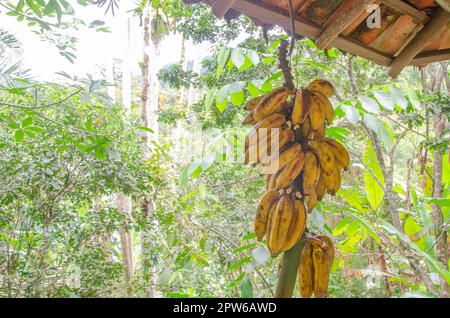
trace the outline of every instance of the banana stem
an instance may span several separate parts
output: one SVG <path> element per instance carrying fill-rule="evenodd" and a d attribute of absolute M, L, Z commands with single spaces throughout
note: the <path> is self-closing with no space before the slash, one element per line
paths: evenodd
<path fill-rule="evenodd" d="M 300 262 L 300 257 L 304 244 L 304 234 L 297 244 L 291 249 L 283 254 L 281 262 L 281 266 L 275 295 L 275 298 L 291 298 L 295 288 L 296 280 Z M 287 49 L 288 43 L 286 40 L 282 40 L 280 45 L 279 56 L 280 68 L 283 73 L 285 81 L 284 86 L 292 90 L 295 88 L 292 74 L 287 57 Z M 303 146 L 306 141 L 301 134 L 300 130 L 296 130 L 296 141 L 302 143 Z M 302 177 L 299 175 L 293 186 L 293 190 L 296 191 L 300 189 Z"/>
<path fill-rule="evenodd" d="M 299 266 L 301 252 L 303 248 L 304 244 L 304 235 L 295 246 L 290 250 L 284 253 L 282 257 L 281 267 L 278 280 L 275 296 L 275 298 L 291 298 L 293 294 L 297 278 L 297 274 Z"/>

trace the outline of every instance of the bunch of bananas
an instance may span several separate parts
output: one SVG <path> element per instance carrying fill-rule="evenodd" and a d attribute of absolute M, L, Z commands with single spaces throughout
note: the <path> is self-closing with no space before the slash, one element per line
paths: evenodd
<path fill-rule="evenodd" d="M 273 257 L 294 247 L 306 231 L 307 213 L 311 213 L 318 201 L 321 201 L 326 193 L 333 195 L 340 189 L 342 170 L 347 170 L 350 162 L 349 154 L 339 142 L 326 137 L 326 127 L 333 122 L 334 110 L 329 99 L 335 92 L 333 85 L 325 80 L 315 80 L 306 88 L 291 90 L 284 87 L 275 89 L 267 95 L 256 98 L 247 103 L 246 108 L 250 112 L 243 122 L 253 126 L 245 141 L 245 164 L 262 164 L 261 174 L 266 176 L 266 192 L 259 200 L 254 226 L 258 241 L 262 241 L 265 235 L 268 249 Z M 326 266 L 319 262 L 320 253 L 317 251 L 316 271 L 322 279 L 312 286 L 318 286 L 314 291 L 316 296 L 325 295 L 329 272 L 322 269 Z M 278 144 L 272 140 L 273 136 L 278 136 Z M 278 134 L 271 134 L 274 129 L 278 129 Z M 326 272 L 327 280 L 323 277 Z"/>
<path fill-rule="evenodd" d="M 327 235 L 319 235 L 308 233 L 305 239 L 305 244 L 301 253 L 300 266 L 298 272 L 298 281 L 301 294 L 303 298 L 310 298 L 313 294 L 317 297 L 325 297 L 327 294 L 329 278 L 335 254 L 335 249 L 332 241 Z"/>

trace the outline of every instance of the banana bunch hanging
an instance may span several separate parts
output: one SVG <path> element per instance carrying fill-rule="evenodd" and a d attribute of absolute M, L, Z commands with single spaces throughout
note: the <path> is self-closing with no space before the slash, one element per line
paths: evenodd
<path fill-rule="evenodd" d="M 255 217 L 254 229 L 259 242 L 266 236 L 266 243 L 272 257 L 293 248 L 305 232 L 307 216 L 327 193 L 333 195 L 338 191 L 341 185 L 341 170 L 347 170 L 350 162 L 350 157 L 343 145 L 336 141 L 326 137 L 326 126 L 333 124 L 334 110 L 329 99 L 335 92 L 333 85 L 325 80 L 315 80 L 307 87 L 292 91 L 284 87 L 278 88 L 264 96 L 252 100 L 245 106 L 249 113 L 243 122 L 253 126 L 245 141 L 245 164 L 262 164 L 261 174 L 266 176 L 266 192 L 260 199 Z M 299 271 L 312 271 L 311 279 L 303 279 L 301 285 L 302 295 L 309 297 L 314 293 L 318 298 L 326 295 L 329 274 L 334 256 L 334 250 L 331 239 L 323 235 L 307 241 L 303 253 L 312 255 L 302 257 L 302 263 L 312 263 Z M 272 130 L 278 129 L 278 150 L 274 146 Z M 319 246 L 316 241 L 324 242 Z M 275 157 L 276 162 L 270 162 Z M 275 165 L 277 171 L 272 171 Z M 266 142 L 260 142 L 264 138 Z"/>

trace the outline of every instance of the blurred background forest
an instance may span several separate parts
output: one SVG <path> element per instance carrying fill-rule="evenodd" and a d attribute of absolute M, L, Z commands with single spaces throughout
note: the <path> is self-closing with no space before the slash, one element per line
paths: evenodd
<path fill-rule="evenodd" d="M 232 131 L 244 136 L 249 128 L 242 125 L 245 102 L 283 84 L 277 58 L 280 39 L 288 39 L 285 30 L 276 27 L 264 31 L 245 16 L 229 21 L 216 19 L 205 4 L 185 4 L 180 0 L 152 0 L 130 1 L 104 0 L 3 0 L 0 7 L 0 297 L 273 297 L 279 259 L 272 259 L 264 245 L 256 241 L 253 226 L 255 208 L 265 184 L 257 168 L 229 162 L 223 147 L 229 137 L 220 134 L 201 145 L 202 155 L 191 158 L 185 155 L 191 131 Z M 337 252 L 330 280 L 330 297 L 448 297 L 450 293 L 449 232 L 450 212 L 450 174 L 449 143 L 450 83 L 448 62 L 435 63 L 423 68 L 406 68 L 399 78 L 392 81 L 385 68 L 335 49 L 320 51 L 310 39 L 298 39 L 291 62 L 295 83 L 299 88 L 318 78 L 328 79 L 338 90 L 332 101 L 337 118 L 327 134 L 343 143 L 351 154 L 351 165 L 336 196 L 329 196 L 313 210 L 308 227 L 333 239 Z M 102 36 L 112 39 L 114 54 L 98 56 L 87 74 L 77 74 L 79 44 L 87 31 L 100 34 L 84 48 L 102 52 Z M 43 42 L 70 67 L 22 42 L 25 28 L 33 38 Z M 27 65 L 27 54 L 37 56 L 56 70 L 50 77 L 42 77 L 43 64 Z"/>

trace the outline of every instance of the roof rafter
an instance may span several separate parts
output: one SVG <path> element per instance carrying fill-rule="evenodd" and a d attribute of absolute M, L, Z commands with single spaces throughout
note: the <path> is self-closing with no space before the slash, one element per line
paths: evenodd
<path fill-rule="evenodd" d="M 430 21 L 416 36 L 398 55 L 392 62 L 389 73 L 391 77 L 396 78 L 400 73 L 425 47 L 438 39 L 442 32 L 448 25 L 450 22 L 450 13 L 442 8 L 439 8 Z"/>
<path fill-rule="evenodd" d="M 338 18 L 332 22 L 316 40 L 316 44 L 320 49 L 324 49 L 328 47 L 332 43 L 334 39 L 338 37 L 351 23 L 368 10 L 369 6 L 377 0 L 362 0 L 353 2 L 351 7 L 348 11 Z"/>
<path fill-rule="evenodd" d="M 428 15 L 421 11 L 417 9 L 413 6 L 400 0 L 382 0 L 382 3 L 389 7 L 409 16 L 413 17 L 423 24 L 427 24 L 429 22 L 430 18 Z"/>
<path fill-rule="evenodd" d="M 290 29 L 291 23 L 289 15 L 283 11 L 267 5 L 259 1 L 253 0 L 235 0 L 233 8 L 248 16 L 267 21 L 270 16 L 270 22 L 278 25 L 286 29 Z M 392 63 L 392 57 L 389 55 L 369 47 L 364 46 L 357 42 L 344 36 L 340 35 L 333 42 L 334 45 L 349 53 L 360 56 L 373 61 L 381 65 L 388 66 Z M 324 28 L 297 16 L 295 19 L 295 28 L 297 33 L 312 39 L 317 39 L 324 30 Z"/>
<path fill-rule="evenodd" d="M 214 15 L 219 18 L 223 18 L 228 11 L 233 5 L 235 1 L 236 0 L 216 0 L 212 6 L 212 10 Z"/>

